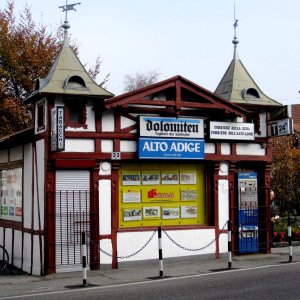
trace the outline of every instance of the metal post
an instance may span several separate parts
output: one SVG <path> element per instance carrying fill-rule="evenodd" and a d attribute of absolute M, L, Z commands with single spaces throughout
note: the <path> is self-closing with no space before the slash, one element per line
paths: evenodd
<path fill-rule="evenodd" d="M 158 238 L 159 254 L 159 273 L 160 277 L 163 277 L 163 264 L 162 247 L 162 240 L 161 227 L 158 227 Z"/>
<path fill-rule="evenodd" d="M 291 223 L 290 214 L 288 217 L 288 237 L 289 253 L 289 262 L 293 261 L 292 260 L 292 238 Z"/>
<path fill-rule="evenodd" d="M 87 263 L 86 258 L 86 245 L 85 232 L 82 232 L 82 260 L 83 276 L 83 286 L 87 285 L 87 278 L 86 261 Z"/>
<path fill-rule="evenodd" d="M 231 223 L 229 219 L 227 223 L 228 227 L 228 268 L 231 268 L 232 266 L 232 260 L 231 245 Z"/>

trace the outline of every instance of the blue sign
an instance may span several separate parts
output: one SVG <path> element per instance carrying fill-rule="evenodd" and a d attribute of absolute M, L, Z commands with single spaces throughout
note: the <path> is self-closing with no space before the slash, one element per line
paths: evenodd
<path fill-rule="evenodd" d="M 204 159 L 204 139 L 175 139 L 153 138 L 139 138 L 139 158 L 144 159 Z"/>
<path fill-rule="evenodd" d="M 238 175 L 238 179 L 255 179 L 256 181 L 257 177 L 257 173 L 255 172 L 239 172 Z"/>
<path fill-rule="evenodd" d="M 238 187 L 239 207 L 238 214 L 239 236 L 239 253 L 254 253 L 258 252 L 258 215 L 257 174 L 256 172 L 238 172 Z"/>

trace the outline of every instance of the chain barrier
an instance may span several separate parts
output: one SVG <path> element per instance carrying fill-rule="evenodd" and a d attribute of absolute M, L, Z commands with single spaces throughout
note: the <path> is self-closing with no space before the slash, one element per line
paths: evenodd
<path fill-rule="evenodd" d="M 158 230 L 154 230 L 154 231 L 146 243 L 139 249 L 135 252 L 131 254 L 124 256 L 114 256 L 106 251 L 102 249 L 100 248 L 102 247 L 99 247 L 100 251 L 106 255 L 112 257 L 112 258 L 123 259 L 129 258 L 134 256 L 138 254 L 146 248 L 146 246 L 150 243 L 157 231 Z"/>
<path fill-rule="evenodd" d="M 181 245 L 174 240 L 165 230 L 163 230 L 164 234 L 168 237 L 170 241 L 176 245 L 178 247 L 184 250 L 192 252 L 201 251 L 207 248 L 214 243 L 219 236 L 224 230 L 226 226 L 228 223 L 228 221 L 226 221 L 223 227 L 220 231 L 218 235 L 210 242 L 206 245 L 200 248 L 196 248 L 192 249 Z"/>

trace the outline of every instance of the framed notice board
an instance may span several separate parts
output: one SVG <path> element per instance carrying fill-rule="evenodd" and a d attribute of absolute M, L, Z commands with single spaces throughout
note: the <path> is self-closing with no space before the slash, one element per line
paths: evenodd
<path fill-rule="evenodd" d="M 119 227 L 124 228 L 158 226 L 175 225 L 180 226 L 205 224 L 206 220 L 204 166 L 200 164 L 146 164 L 122 164 L 119 173 Z"/>

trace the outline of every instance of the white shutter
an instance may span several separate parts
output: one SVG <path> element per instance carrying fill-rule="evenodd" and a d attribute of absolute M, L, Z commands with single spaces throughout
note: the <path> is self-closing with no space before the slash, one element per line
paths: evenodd
<path fill-rule="evenodd" d="M 87 267 L 89 260 L 89 249 L 88 245 L 90 228 L 90 175 L 89 171 L 83 170 L 61 170 L 56 172 L 56 272 L 62 272 L 73 271 L 82 269 L 81 238 L 82 231 L 86 233 L 87 253 Z"/>

